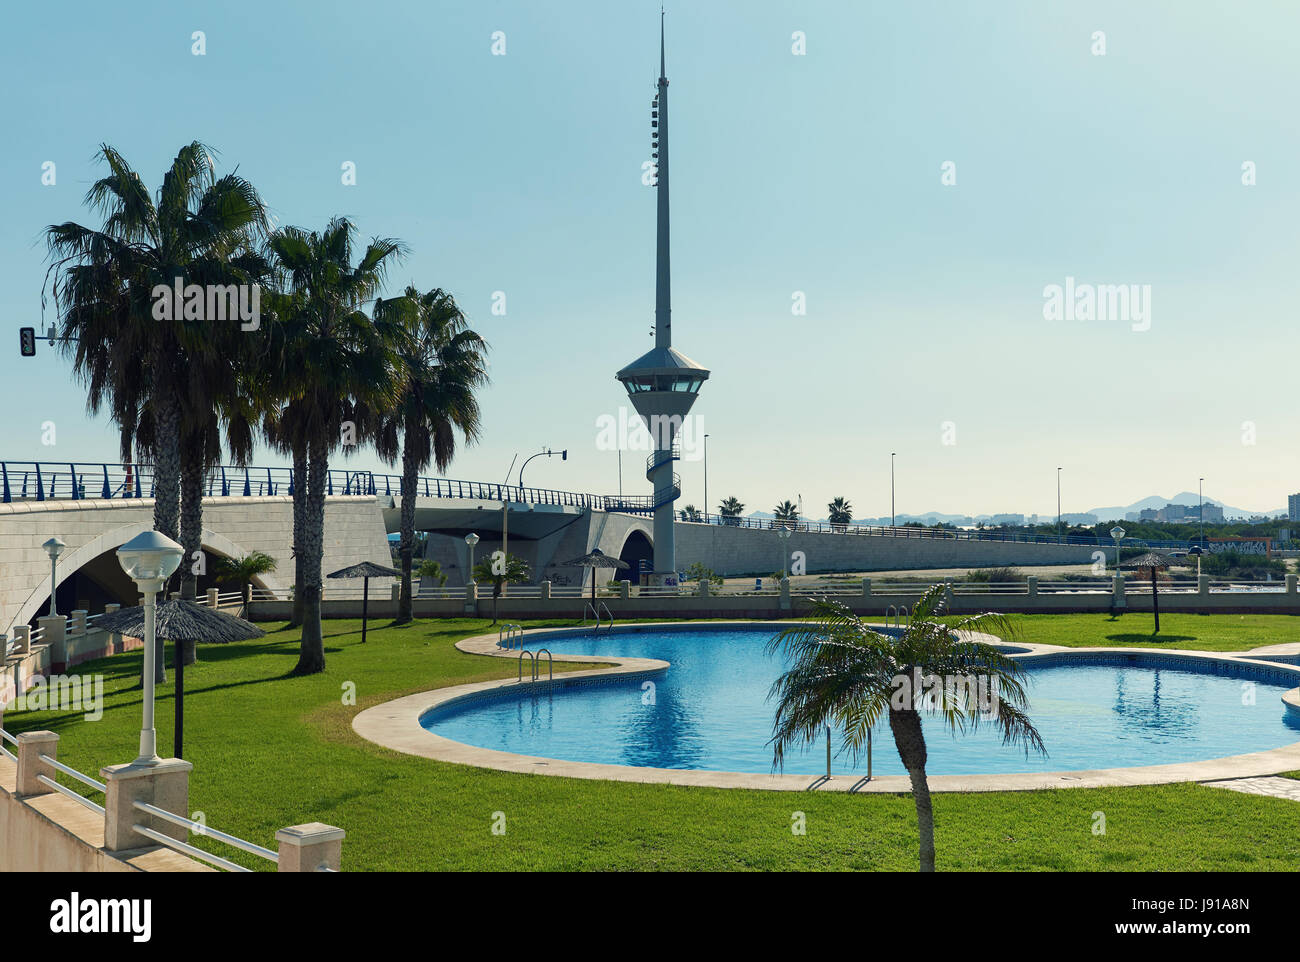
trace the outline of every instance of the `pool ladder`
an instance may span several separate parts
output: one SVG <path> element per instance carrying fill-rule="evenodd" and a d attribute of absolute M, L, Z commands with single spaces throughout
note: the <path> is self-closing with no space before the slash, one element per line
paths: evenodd
<path fill-rule="evenodd" d="M 532 682 L 537 682 L 539 678 L 539 662 L 541 654 L 546 654 L 548 659 L 548 683 L 553 682 L 553 658 L 549 649 L 543 648 L 535 654 L 530 651 L 521 649 L 518 659 L 519 668 L 517 681 L 522 682 L 522 672 L 523 656 L 528 655 L 530 659 Z"/>
<path fill-rule="evenodd" d="M 499 630 L 499 636 L 498 647 L 504 648 L 508 650 L 515 648 L 522 649 L 523 639 L 523 629 L 521 625 L 517 624 L 505 624 Z"/>
<path fill-rule="evenodd" d="M 608 617 L 607 631 L 611 631 L 614 624 L 614 616 L 606 604 L 602 601 L 598 603 L 587 602 L 584 607 L 582 627 L 586 627 L 588 623 L 588 611 L 595 623 L 595 633 L 599 634 L 603 614 Z"/>
<path fill-rule="evenodd" d="M 902 627 L 902 618 L 906 616 L 908 625 L 910 625 L 911 615 L 907 606 L 901 606 L 889 605 L 886 610 L 885 615 L 885 626 L 889 628 L 889 622 L 890 614 L 893 613 L 894 621 L 894 627 L 898 628 Z"/>

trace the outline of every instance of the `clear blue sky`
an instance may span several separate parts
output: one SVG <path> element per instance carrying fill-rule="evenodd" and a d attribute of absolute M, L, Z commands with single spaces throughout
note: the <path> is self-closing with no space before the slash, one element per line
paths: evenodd
<path fill-rule="evenodd" d="M 677 347 L 714 371 L 695 408 L 710 436 L 709 499 L 736 494 L 752 511 L 801 494 L 813 517 L 833 495 L 848 496 L 859 517 L 889 514 L 889 451 L 898 451 L 898 510 L 1055 512 L 1056 466 L 1063 466 L 1066 511 L 1190 490 L 1204 474 L 1208 496 L 1251 509 L 1275 509 L 1300 483 L 1294 363 L 1300 283 L 1300 126 L 1296 125 L 1300 7 L 1282 2 L 735 3 L 671 3 L 667 20 L 672 116 L 674 335 Z M 337 213 L 353 216 L 363 234 L 403 237 L 413 249 L 391 285 L 450 288 L 493 347 L 483 444 L 458 454 L 449 476 L 501 480 L 514 453 L 568 447 L 569 462 L 534 460 L 528 483 L 602 492 L 617 489 L 617 453 L 597 449 L 596 419 L 627 403 L 612 373 L 652 345 L 654 192 L 640 183 L 658 52 L 658 2 L 226 2 L 218 5 L 145 2 L 8 6 L 0 36 L 5 148 L 0 154 L 0 305 L 9 330 L 0 359 L 4 458 L 115 460 L 115 431 L 84 418 L 84 395 L 57 354 L 18 358 L 16 328 L 40 322 L 45 225 L 94 218 L 82 203 L 101 141 L 119 148 L 153 189 L 179 145 L 200 138 L 256 184 L 280 222 L 313 228 Z M 1043 288 L 1069 276 L 1087 284 L 1151 284 L 1151 330 L 1136 333 L 1126 321 L 1044 321 Z M 686 502 L 703 503 L 701 463 L 682 464 Z M 623 457 L 626 490 L 647 490 L 636 451 Z M 57 445 L 41 446 L 41 422 L 56 422 Z M 357 163 L 357 186 L 341 185 L 340 164 Z M 806 292 L 807 316 L 791 316 L 792 292 Z M 42 162 L 57 163 L 57 185 L 41 185 Z M 1242 162 L 1257 164 L 1257 186 L 1242 186 Z M 943 162 L 956 162 L 957 185 L 940 184 Z M 206 32 L 206 56 L 191 55 L 193 31 Z M 490 313 L 496 290 L 507 293 L 507 316 Z M 806 32 L 807 55 L 790 53 L 795 30 Z M 506 56 L 490 54 L 495 30 L 506 33 Z M 956 445 L 943 445 L 942 422 L 955 422 Z M 1090 53 L 1096 31 L 1105 31 L 1106 56 Z M 1254 422 L 1257 443 L 1242 444 L 1245 421 Z"/>

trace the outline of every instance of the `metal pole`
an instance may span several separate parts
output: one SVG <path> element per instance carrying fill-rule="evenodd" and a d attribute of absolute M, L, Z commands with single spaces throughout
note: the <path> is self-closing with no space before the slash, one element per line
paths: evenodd
<path fill-rule="evenodd" d="M 707 460 L 707 442 L 710 435 L 704 434 L 704 517 L 706 524 L 708 521 L 708 517 L 711 510 L 707 492 L 708 467 Z"/>
<path fill-rule="evenodd" d="M 1203 525 L 1203 477 L 1198 480 L 1198 511 L 1200 526 L 1200 540 L 1203 545 L 1204 540 Z M 1199 555 L 1198 557 L 1198 576 L 1199 574 Z"/>
<path fill-rule="evenodd" d="M 867 735 L 867 756 L 868 766 L 867 779 L 869 782 L 872 778 L 872 731 L 869 727 Z"/>
<path fill-rule="evenodd" d="M 1062 519 L 1061 506 L 1061 494 L 1060 481 L 1062 468 L 1058 466 L 1057 484 L 1058 492 L 1058 543 L 1062 542 L 1062 532 L 1061 523 Z"/>
<path fill-rule="evenodd" d="M 826 776 L 828 780 L 831 778 L 831 729 L 829 724 L 826 729 L 826 736 L 827 740 L 826 747 Z"/>
<path fill-rule="evenodd" d="M 56 580 L 57 556 L 51 555 L 51 583 L 50 614 L 51 617 L 57 616 L 55 592 L 56 594 Z"/>
<path fill-rule="evenodd" d="M 366 643 L 366 633 L 368 610 L 368 577 L 363 577 L 363 607 L 362 644 Z"/>
<path fill-rule="evenodd" d="M 155 596 L 164 583 L 164 579 L 158 578 L 137 582 L 144 596 L 144 662 L 142 675 L 143 687 L 142 714 L 142 726 L 140 740 L 140 754 L 136 761 L 139 764 L 152 764 L 158 761 L 154 723 L 156 620 Z"/>
<path fill-rule="evenodd" d="M 173 646 L 176 674 L 176 684 L 174 710 L 174 757 L 183 759 L 184 690 L 184 655 L 181 641 L 175 639 Z"/>
<path fill-rule="evenodd" d="M 895 453 L 891 452 L 891 530 L 896 526 L 895 509 L 895 496 L 894 473 L 894 463 Z"/>

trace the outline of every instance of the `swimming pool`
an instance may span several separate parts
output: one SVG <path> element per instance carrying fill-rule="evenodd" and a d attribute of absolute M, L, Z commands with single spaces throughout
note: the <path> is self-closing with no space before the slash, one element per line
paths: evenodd
<path fill-rule="evenodd" d="M 671 668 L 650 677 L 617 677 L 570 685 L 557 675 L 554 687 L 498 690 L 464 701 L 454 701 L 423 714 L 419 722 L 427 731 L 475 747 L 562 760 L 674 769 L 766 773 L 771 770 L 770 738 L 774 708 L 766 693 L 784 665 L 762 651 L 773 629 L 698 630 L 678 628 L 550 637 L 527 645 L 565 654 L 656 658 L 671 662 Z M 1017 773 L 1097 769 L 1197 761 L 1282 747 L 1300 741 L 1300 722 L 1284 709 L 1280 696 L 1297 682 L 1286 673 L 1216 661 L 1201 665 L 1176 657 L 1073 653 L 1026 660 L 1029 713 L 1046 743 L 1048 757 L 1025 756 L 1023 751 L 1003 746 L 990 727 L 953 738 L 935 719 L 925 718 L 930 774 Z M 904 774 L 885 720 L 874 733 L 873 774 Z M 786 772 L 814 775 L 825 771 L 825 747 L 821 742 L 805 753 L 787 755 Z M 832 764 L 836 774 L 867 771 L 865 759 L 854 766 L 838 755 Z"/>

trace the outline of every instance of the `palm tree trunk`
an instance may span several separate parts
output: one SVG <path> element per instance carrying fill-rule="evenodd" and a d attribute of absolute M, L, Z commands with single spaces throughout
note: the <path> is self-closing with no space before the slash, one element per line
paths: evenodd
<path fill-rule="evenodd" d="M 303 610 L 302 591 L 304 566 L 302 553 L 298 546 L 302 543 L 307 524 L 305 507 L 307 502 L 307 448 L 305 442 L 300 447 L 295 447 L 293 454 L 294 485 L 293 500 L 293 534 L 295 572 L 293 604 L 290 627 L 300 626 L 303 622 Z"/>
<path fill-rule="evenodd" d="M 170 367 L 173 361 L 168 337 L 160 335 L 154 343 L 153 360 L 154 389 L 152 399 L 155 430 L 153 494 L 154 498 L 154 529 L 172 539 L 177 539 L 179 534 L 180 488 L 180 410 L 174 399 L 173 379 Z"/>
<path fill-rule="evenodd" d="M 408 427 L 404 434 L 403 469 L 401 484 L 400 538 L 399 549 L 401 564 L 401 586 L 399 598 L 398 622 L 403 624 L 413 619 L 413 601 L 412 578 L 417 470 L 416 458 L 411 448 L 412 431 Z"/>
<path fill-rule="evenodd" d="M 919 871 L 924 872 L 935 872 L 934 826 L 931 796 L 925 769 L 927 754 L 919 713 L 911 709 L 900 710 L 890 708 L 889 715 L 890 726 L 900 758 L 908 771 L 911 782 L 918 823 L 919 847 Z"/>
<path fill-rule="evenodd" d="M 323 672 L 325 665 L 321 616 L 322 572 L 326 475 L 328 470 L 328 459 L 324 439 L 314 438 L 309 451 L 308 482 L 308 495 L 305 507 L 306 523 L 303 541 L 299 542 L 303 570 L 300 584 L 303 601 L 303 619 L 299 661 L 294 670 L 295 675 Z"/>
<path fill-rule="evenodd" d="M 198 576 L 194 572 L 194 566 L 202 550 L 202 507 L 203 485 L 202 440 L 188 444 L 182 453 L 181 468 L 181 494 L 180 539 L 184 552 L 179 571 L 181 575 L 180 592 L 182 600 L 196 601 Z M 192 640 L 177 645 L 184 665 L 192 664 L 196 661 L 195 644 Z"/>

